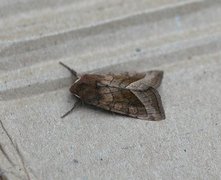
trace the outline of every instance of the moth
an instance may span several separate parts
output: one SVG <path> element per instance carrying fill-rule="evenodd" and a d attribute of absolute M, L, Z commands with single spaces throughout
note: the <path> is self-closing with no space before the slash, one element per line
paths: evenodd
<path fill-rule="evenodd" d="M 156 89 L 160 86 L 163 76 L 163 71 L 149 71 L 145 73 L 137 73 L 131 74 L 127 72 L 122 73 L 118 74 L 109 73 L 105 74 L 87 74 L 79 75 L 77 72 L 61 62 L 59 62 L 60 64 L 71 72 L 73 76 L 77 78 L 70 88 L 70 92 L 79 100 L 74 104 L 73 108 L 63 115 L 62 118 L 63 118 L 67 115 L 81 102 L 92 105 L 110 111 L 135 118 L 146 120 L 150 120 L 155 121 L 165 119 L 165 115 L 160 95 Z"/>

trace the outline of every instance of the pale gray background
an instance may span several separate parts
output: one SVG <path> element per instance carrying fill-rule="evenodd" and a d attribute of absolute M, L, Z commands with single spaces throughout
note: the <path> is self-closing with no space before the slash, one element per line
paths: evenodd
<path fill-rule="evenodd" d="M 221 179 L 221 173 L 221 26 L 221 0 L 207 0 L 107 0 L 0 0 L 0 120 L 14 143 L 17 144 L 24 161 L 22 162 L 4 130 L 0 125 L 0 144 L 13 162 L 12 164 L 0 152 L 0 171 L 10 179 L 26 179 L 25 168 L 32 180 L 77 179 L 87 180 L 94 179 Z M 145 71 L 155 69 L 164 70 L 165 74 L 160 91 L 167 119 L 159 122 L 144 121 L 105 112 L 97 109 L 84 106 L 77 109 L 65 119 L 60 119 L 61 115 L 71 108 L 75 101 L 70 95 L 68 89 L 72 81 L 70 73 L 58 64 L 60 60 L 81 73 L 95 71 Z"/>

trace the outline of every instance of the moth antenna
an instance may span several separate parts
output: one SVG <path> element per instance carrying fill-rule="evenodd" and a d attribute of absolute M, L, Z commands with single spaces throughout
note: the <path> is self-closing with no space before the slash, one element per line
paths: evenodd
<path fill-rule="evenodd" d="M 76 78 L 77 76 L 77 72 L 76 71 L 72 69 L 68 66 L 61 62 L 58 63 L 61 65 L 71 72 L 71 74 L 75 76 Z"/>
<path fill-rule="evenodd" d="M 81 102 L 79 99 L 77 102 L 75 102 L 74 106 L 67 112 L 63 115 L 60 117 L 63 118 L 65 117 L 72 112 Z"/>

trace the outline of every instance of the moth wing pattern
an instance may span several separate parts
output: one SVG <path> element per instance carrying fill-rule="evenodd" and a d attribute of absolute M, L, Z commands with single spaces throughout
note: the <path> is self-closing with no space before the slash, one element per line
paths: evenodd
<path fill-rule="evenodd" d="M 132 91 L 136 96 L 142 103 L 143 104 L 146 111 L 146 114 L 142 114 L 136 117 L 138 118 L 146 120 L 150 120 L 155 121 L 165 119 L 165 113 L 162 104 L 161 98 L 158 92 L 158 91 L 151 87 L 146 90 L 142 91 L 136 91 L 132 90 Z"/>
<path fill-rule="evenodd" d="M 153 121 L 165 119 L 165 115 L 160 96 L 156 89 L 161 83 L 163 76 L 163 71 L 149 71 L 146 73 L 140 73 L 130 74 L 126 72 L 118 75 L 110 73 L 103 76 L 98 83 L 97 81 L 99 98 L 91 102 L 91 104 L 110 111 L 118 113 L 123 114 L 141 119 L 149 120 L 153 120 Z"/>
<path fill-rule="evenodd" d="M 148 89 L 143 91 L 139 91 L 119 88 L 113 87 L 106 87 L 102 86 L 99 89 L 100 98 L 90 102 L 90 104 L 94 105 L 103 109 L 122 114 L 136 118 L 147 120 L 151 120 L 155 121 L 164 119 L 165 118 L 164 111 L 162 107 L 162 103 L 160 97 L 158 93 L 154 88 L 150 88 Z"/>
<path fill-rule="evenodd" d="M 163 71 L 159 71 L 155 70 L 157 71 L 149 71 L 145 73 L 130 73 L 126 72 L 119 74 L 113 74 L 111 73 L 102 75 L 105 77 L 101 80 L 101 84 L 114 87 L 124 88 L 140 90 L 148 89 L 149 87 L 158 88 L 160 85 L 162 81 L 163 75 Z"/>
<path fill-rule="evenodd" d="M 144 90 L 149 88 L 150 87 L 156 88 L 155 89 L 159 87 L 162 81 L 163 75 L 163 71 L 149 71 L 145 73 L 145 77 L 140 79 L 137 81 L 135 81 L 126 87 L 129 89 Z"/>
<path fill-rule="evenodd" d="M 132 73 L 134 74 L 127 72 L 123 72 L 125 73 L 113 74 L 114 73 L 103 74 L 103 78 L 101 79 L 99 83 L 101 83 L 102 85 L 111 86 L 109 87 L 125 88 L 132 83 L 137 81 L 145 77 L 146 74 L 144 73 Z"/>

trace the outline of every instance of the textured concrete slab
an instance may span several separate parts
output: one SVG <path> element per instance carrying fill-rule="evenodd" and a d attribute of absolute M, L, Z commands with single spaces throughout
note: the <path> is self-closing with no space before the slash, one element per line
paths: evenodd
<path fill-rule="evenodd" d="M 221 13 L 221 2 L 217 0 L 208 1 L 202 0 L 155 0 L 128 1 L 116 0 L 109 1 L 91 0 L 61 1 L 4 0 L 0 2 L 0 132 L 0 173 L 10 179 L 221 179 L 221 157 L 221 117 L 220 113 L 221 109 L 221 25 L 220 21 Z M 72 82 L 69 72 L 59 65 L 59 61 L 64 62 L 79 72 L 130 71 L 147 71 L 153 69 L 165 70 L 164 79 L 160 91 L 166 114 L 166 120 L 158 122 L 143 121 L 106 112 L 86 106 L 81 106 L 64 119 L 59 118 L 63 113 L 70 109 L 75 101 L 67 90 Z"/>

